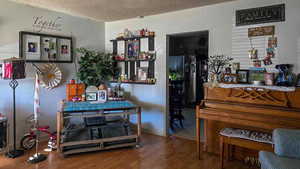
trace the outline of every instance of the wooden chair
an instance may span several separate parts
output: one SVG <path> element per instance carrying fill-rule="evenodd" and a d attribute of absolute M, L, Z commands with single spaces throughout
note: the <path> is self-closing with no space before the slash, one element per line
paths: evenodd
<path fill-rule="evenodd" d="M 220 133 L 220 155 L 221 167 L 219 168 L 223 169 L 224 167 L 225 147 L 227 147 L 228 151 L 227 158 L 228 160 L 232 159 L 233 154 L 232 153 L 232 147 L 235 146 L 261 151 L 259 150 L 262 150 L 271 152 L 275 151 L 273 149 L 272 142 L 272 138 L 271 134 L 267 133 L 238 129 L 224 128 L 226 129 L 221 130 Z M 255 136 L 266 136 L 263 138 L 255 138 Z"/>
<path fill-rule="evenodd" d="M 182 115 L 182 111 L 184 107 L 182 102 L 183 102 L 184 97 L 183 96 L 183 81 L 171 81 L 170 84 L 169 89 L 170 97 L 169 95 L 169 100 L 170 110 L 169 108 L 170 116 L 170 127 L 173 131 L 174 129 L 174 125 L 175 121 L 179 121 L 180 125 L 183 129 L 184 126 L 183 125 L 184 116 Z"/>

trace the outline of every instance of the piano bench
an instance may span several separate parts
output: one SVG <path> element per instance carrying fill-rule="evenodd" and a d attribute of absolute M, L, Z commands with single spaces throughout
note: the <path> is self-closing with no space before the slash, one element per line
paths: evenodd
<path fill-rule="evenodd" d="M 247 130 L 241 129 L 225 128 L 220 131 L 220 153 L 221 169 L 225 168 L 224 167 L 225 146 L 227 146 L 228 153 L 227 155 L 228 159 L 232 159 L 232 146 L 237 146 L 241 147 L 260 151 L 261 150 L 272 152 L 274 152 L 273 147 L 272 139 L 272 135 L 268 133 Z"/>

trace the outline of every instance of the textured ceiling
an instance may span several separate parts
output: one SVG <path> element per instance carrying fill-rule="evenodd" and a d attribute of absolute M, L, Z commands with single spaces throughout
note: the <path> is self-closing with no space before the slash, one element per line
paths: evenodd
<path fill-rule="evenodd" d="M 61 12 L 77 16 L 85 17 L 96 20 L 101 21 L 112 21 L 124 19 L 133 18 L 140 16 L 147 16 L 162 13 L 184 9 L 213 4 L 233 0 L 10 0 L 17 2 L 26 4 L 32 6 L 43 8 L 50 10 Z"/>

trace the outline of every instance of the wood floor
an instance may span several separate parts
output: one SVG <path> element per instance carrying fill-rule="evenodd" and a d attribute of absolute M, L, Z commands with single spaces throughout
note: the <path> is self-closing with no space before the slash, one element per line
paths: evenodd
<path fill-rule="evenodd" d="M 98 152 L 89 153 L 74 155 L 64 158 L 56 152 L 49 153 L 47 160 L 35 165 L 25 162 L 32 153 L 33 152 L 28 152 L 22 157 L 15 159 L 9 159 L 3 156 L 0 156 L 0 169 L 218 169 L 220 164 L 218 156 L 208 154 L 204 154 L 201 161 L 197 159 L 196 146 L 196 142 L 173 137 L 167 138 L 152 135 L 144 134 L 142 138 L 142 148 L 129 148 Z M 230 162 L 225 167 L 229 169 L 249 169 L 240 162 Z"/>

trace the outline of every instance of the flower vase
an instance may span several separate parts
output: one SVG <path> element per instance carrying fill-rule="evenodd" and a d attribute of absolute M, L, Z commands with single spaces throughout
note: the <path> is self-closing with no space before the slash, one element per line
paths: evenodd
<path fill-rule="evenodd" d="M 219 74 L 212 74 L 212 78 L 211 76 L 212 80 L 212 82 L 211 86 L 214 87 L 218 87 L 219 86 L 218 75 Z"/>

